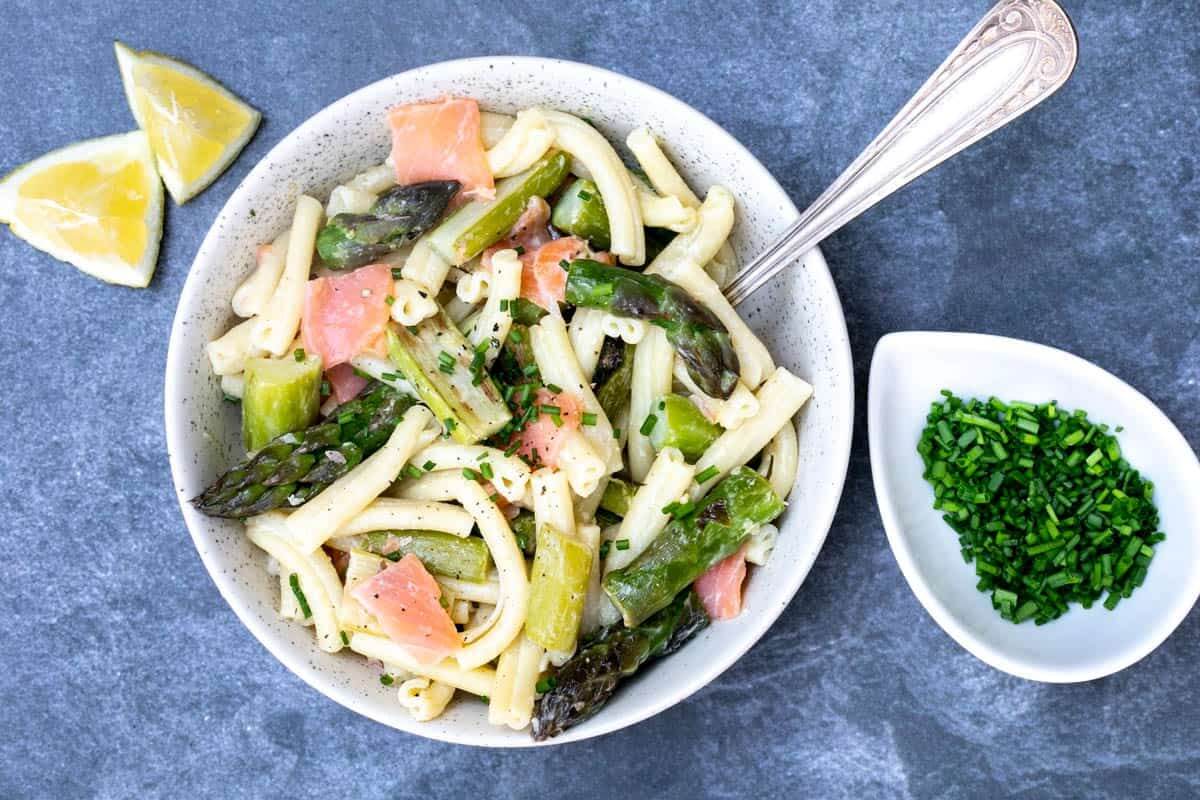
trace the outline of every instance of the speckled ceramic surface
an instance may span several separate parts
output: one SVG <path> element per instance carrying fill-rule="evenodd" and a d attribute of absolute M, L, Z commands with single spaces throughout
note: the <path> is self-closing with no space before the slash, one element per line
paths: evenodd
<path fill-rule="evenodd" d="M 475 97 L 489 110 L 510 111 L 540 103 L 587 117 L 617 142 L 641 123 L 653 128 L 688 181 L 700 191 L 718 182 L 730 188 L 739 203 L 732 243 L 743 262 L 761 249 L 798 214 L 780 185 L 741 145 L 703 115 L 656 89 L 608 71 L 564 61 L 527 58 L 479 58 L 434 64 L 377 82 L 329 106 L 290 134 L 259 163 L 228 201 L 199 250 L 177 309 L 167 362 L 165 410 L 168 449 L 177 495 L 198 551 L 224 597 L 255 636 L 288 667 L 321 692 L 352 709 L 395 728 L 440 739 L 478 745 L 519 746 L 534 744 L 527 733 L 488 726 L 485 706 L 468 698 L 457 701 L 439 720 L 417 724 L 397 702 L 393 690 L 379 685 L 377 671 L 355 654 L 326 655 L 315 648 L 310 629 L 277 619 L 278 583 L 264 572 L 265 555 L 247 543 L 239 523 L 206 518 L 186 503 L 240 454 L 236 407 L 225 403 L 204 355 L 204 346 L 234 322 L 228 306 L 233 290 L 252 267 L 254 247 L 273 238 L 289 223 L 296 195 L 305 192 L 323 198 L 336 184 L 386 157 L 389 140 L 383 113 L 394 104 L 453 93 Z M 836 291 L 820 252 L 814 250 L 796 268 L 749 300 L 740 310 L 780 362 L 814 384 L 815 396 L 800 416 L 801 466 L 775 554 L 748 582 L 745 612 L 735 621 L 713 626 L 685 648 L 625 686 L 601 714 L 553 741 L 571 741 L 615 730 L 655 714 L 693 693 L 722 672 L 763 635 L 799 588 L 822 545 L 840 497 L 848 463 L 853 419 L 853 376 L 847 331 Z"/>

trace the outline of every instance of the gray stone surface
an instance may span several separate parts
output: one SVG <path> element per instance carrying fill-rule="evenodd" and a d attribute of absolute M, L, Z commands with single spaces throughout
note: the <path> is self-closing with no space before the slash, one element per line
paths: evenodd
<path fill-rule="evenodd" d="M 254 162 L 307 115 L 367 82 L 420 64 L 463 56 L 507 52 L 559 56 L 606 66 L 655 84 L 704 110 L 746 143 L 803 206 L 854 156 L 983 11 L 985 3 L 821 0 L 796 4 L 556 2 L 536 3 L 209 3 L 41 2 L 4 0 L 0 14 L 0 171 L 68 142 L 132 128 L 108 42 L 114 38 L 177 55 L 216 75 L 265 112 L 266 124 L 231 171 L 185 209 L 170 207 L 159 273 L 147 292 L 103 286 L 0 232 L 0 368 L 8 423 L 0 440 L 0 576 L 0 797 L 536 797 L 1186 797 L 1199 795 L 1200 614 L 1192 613 L 1169 641 L 1143 662 L 1111 678 L 1077 686 L 1038 685 L 1000 674 L 957 647 L 920 608 L 892 560 L 873 502 L 862 415 L 844 500 L 824 551 L 793 604 L 763 641 L 731 670 L 687 702 L 628 731 L 562 749 L 504 752 L 446 746 L 400 734 L 353 715 L 299 682 L 250 637 L 218 595 L 194 553 L 173 498 L 165 457 L 161 407 L 167 332 L 189 263 L 216 211 Z M 1006 333 L 1065 348 L 1117 373 L 1159 403 L 1195 445 L 1200 441 L 1200 275 L 1196 147 L 1200 134 L 1200 5 L 1194 0 L 1135 3 L 1075 0 L 1067 3 L 1082 37 L 1079 71 L 1060 95 L 834 236 L 825 248 L 850 321 L 861 401 L 872 346 L 888 330 L 927 328 Z"/>

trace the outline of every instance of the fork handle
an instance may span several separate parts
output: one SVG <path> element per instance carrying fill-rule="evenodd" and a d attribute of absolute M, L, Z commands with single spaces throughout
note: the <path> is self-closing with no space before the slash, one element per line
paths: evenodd
<path fill-rule="evenodd" d="M 1076 35 L 1064 11 L 1052 0 L 1003 0 L 993 7 L 882 131 L 854 161 L 775 243 L 740 273 L 724 291 L 735 306 L 826 237 L 913 179 L 1014 119 L 1056 91 L 1068 80 L 1077 60 Z"/>

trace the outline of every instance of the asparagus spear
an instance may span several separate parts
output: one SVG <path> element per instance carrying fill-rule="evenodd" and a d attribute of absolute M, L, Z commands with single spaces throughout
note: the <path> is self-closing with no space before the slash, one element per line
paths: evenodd
<path fill-rule="evenodd" d="M 594 715 L 605 705 L 622 679 L 631 675 L 648 660 L 673 653 L 708 624 L 709 618 L 695 592 L 690 589 L 679 594 L 670 605 L 637 627 L 627 627 L 619 624 L 603 629 L 554 673 L 552 688 L 537 699 L 532 724 L 532 736 L 539 741 L 552 737 Z"/>
<path fill-rule="evenodd" d="M 241 518 L 263 513 L 279 507 L 301 505 L 383 445 L 404 413 L 415 402 L 386 385 L 377 384 L 366 389 L 363 394 L 336 409 L 326 421 L 301 431 L 288 433 L 274 439 L 251 457 L 229 470 L 193 501 L 198 510 L 211 516 Z"/>
<path fill-rule="evenodd" d="M 490 552 L 484 540 L 478 537 L 460 537 L 447 533 L 428 530 L 386 530 L 362 534 L 360 548 L 396 561 L 409 553 L 416 555 L 431 573 L 476 582 L 486 581 L 491 564 Z"/>
<path fill-rule="evenodd" d="M 633 371 L 633 346 L 612 338 L 606 338 L 603 345 L 597 367 L 593 377 L 598 386 L 597 399 L 609 420 L 615 420 L 622 408 L 629 403 Z"/>
<path fill-rule="evenodd" d="M 530 593 L 525 630 L 530 639 L 551 652 L 568 652 L 576 645 L 592 564 L 592 552 L 586 545 L 548 525 L 542 525 L 537 532 L 537 545 L 530 578 Z"/>
<path fill-rule="evenodd" d="M 318 416 L 320 404 L 321 360 L 318 356 L 305 356 L 299 350 L 300 360 L 288 355 L 279 359 L 254 357 L 246 360 L 245 369 L 245 386 L 242 401 L 242 428 L 244 445 L 248 451 L 257 450 L 279 435 L 309 427 Z"/>
<path fill-rule="evenodd" d="M 684 397 L 674 394 L 667 394 L 654 407 L 655 423 L 649 434 L 649 439 L 656 452 L 668 447 L 678 448 L 689 463 L 694 463 L 722 433 L 721 427 L 709 421 L 695 405 Z"/>
<path fill-rule="evenodd" d="M 554 207 L 551 219 L 552 225 L 560 230 L 586 239 L 595 249 L 606 250 L 610 247 L 611 239 L 607 211 L 598 188 L 594 182 L 580 177 L 566 189 Z"/>
<path fill-rule="evenodd" d="M 340 269 L 360 266 L 381 258 L 431 228 L 443 214 L 450 200 L 460 188 L 459 181 L 431 181 L 392 188 L 379 197 L 368 214 L 339 214 L 334 216 L 318 234 L 316 248 L 323 262 L 331 268 Z"/>
<path fill-rule="evenodd" d="M 784 505 L 766 480 L 749 468 L 740 467 L 715 486 L 691 512 L 672 520 L 641 554 L 627 566 L 607 573 L 601 586 L 622 614 L 627 625 L 636 625 L 669 604 L 676 595 L 712 566 L 733 553 L 756 527 L 771 521 L 782 512 Z"/>
<path fill-rule="evenodd" d="M 517 516 L 510 521 L 510 526 L 517 541 L 518 546 L 526 556 L 533 556 L 536 551 L 536 524 L 534 514 L 527 510 L 523 509 L 518 512 Z"/>
<path fill-rule="evenodd" d="M 442 422 L 447 432 L 455 441 L 470 444 L 483 440 L 503 427 L 512 418 L 499 390 L 485 368 L 483 360 L 443 312 L 412 327 L 388 325 L 388 348 L 391 361 L 416 390 L 421 399 Z"/>
<path fill-rule="evenodd" d="M 429 241 L 434 251 L 453 265 L 460 265 L 480 254 L 486 248 L 503 238 L 517 221 L 530 199 L 535 196 L 545 197 L 554 191 L 566 176 L 571 161 L 565 153 L 554 151 L 545 156 L 524 172 L 499 181 L 496 186 L 494 199 L 489 201 L 474 201 L 461 207 L 431 232 Z"/>
<path fill-rule="evenodd" d="M 566 301 L 572 305 L 604 309 L 618 315 L 647 320 L 665 330 L 669 340 L 683 360 L 689 374 L 700 389 L 710 396 L 726 399 L 733 392 L 739 376 L 739 363 L 726 328 L 712 313 L 694 300 L 680 287 L 656 275 L 648 275 L 590 260 L 576 260 L 570 264 L 566 289 Z"/>
<path fill-rule="evenodd" d="M 636 487 L 620 478 L 612 477 L 609 481 L 604 490 L 599 507 L 620 517 L 624 517 L 627 513 L 633 497 L 636 492 Z"/>

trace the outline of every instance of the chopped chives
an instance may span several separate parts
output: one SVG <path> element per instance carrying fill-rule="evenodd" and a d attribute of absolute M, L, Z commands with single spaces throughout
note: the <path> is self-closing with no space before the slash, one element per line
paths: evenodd
<path fill-rule="evenodd" d="M 583 412 L 581 415 L 581 423 L 585 426 L 595 426 L 597 423 L 597 415 L 593 412 Z"/>
<path fill-rule="evenodd" d="M 695 482 L 698 484 L 703 484 L 715 477 L 720 473 L 720 469 L 716 465 L 711 465 L 695 476 Z"/>
<path fill-rule="evenodd" d="M 649 414 L 645 419 L 639 429 L 639 432 L 644 436 L 649 436 L 655 427 L 658 420 L 657 416 L 653 414 Z"/>
<path fill-rule="evenodd" d="M 302 348 L 297 348 L 294 352 L 294 357 L 297 362 L 301 362 L 305 361 L 306 357 L 306 351 Z"/>
<path fill-rule="evenodd" d="M 302 612 L 305 619 L 309 619 L 312 615 L 310 606 L 300 584 L 298 573 L 291 573 L 289 576 L 289 585 Z"/>
<path fill-rule="evenodd" d="M 420 478 L 423 474 L 421 470 L 411 464 L 406 464 L 403 470 L 403 474 L 407 477 L 415 479 L 416 478 Z"/>
<path fill-rule="evenodd" d="M 432 460 L 428 460 L 422 465 L 422 469 L 427 472 L 434 470 L 437 465 Z"/>
<path fill-rule="evenodd" d="M 490 480 L 494 477 L 493 469 L 490 463 L 486 461 L 480 464 L 479 471 L 485 479 Z"/>
<path fill-rule="evenodd" d="M 562 393 L 562 388 L 554 384 L 546 384 L 546 389 L 553 394 L 557 395 Z"/>
<path fill-rule="evenodd" d="M 402 280 L 402 272 L 400 268 L 391 268 L 391 275 L 394 280 Z"/>
<path fill-rule="evenodd" d="M 622 539 L 618 539 L 613 542 L 614 546 L 619 551 L 624 551 L 630 549 L 630 541 L 624 538 Z"/>
<path fill-rule="evenodd" d="M 462 474 L 467 480 L 478 482 L 480 479 L 480 473 L 473 469 L 469 468 L 462 468 Z"/>
<path fill-rule="evenodd" d="M 524 255 L 525 249 L 522 245 L 517 245 L 514 249 L 517 255 Z"/>
<path fill-rule="evenodd" d="M 390 686 L 394 684 L 394 679 L 390 674 L 385 673 L 380 675 L 380 683 L 385 686 Z"/>

